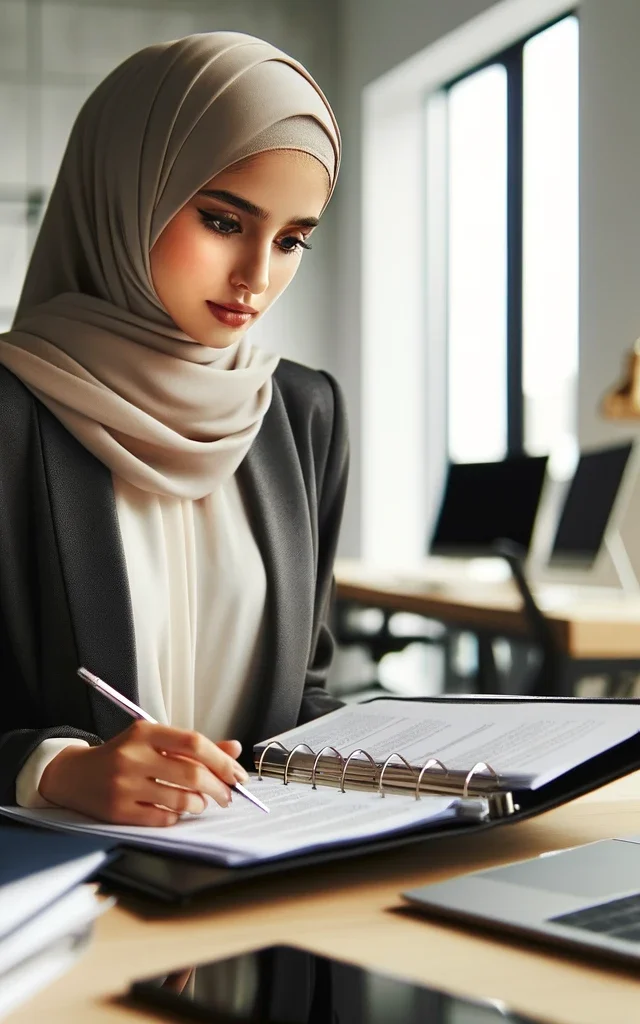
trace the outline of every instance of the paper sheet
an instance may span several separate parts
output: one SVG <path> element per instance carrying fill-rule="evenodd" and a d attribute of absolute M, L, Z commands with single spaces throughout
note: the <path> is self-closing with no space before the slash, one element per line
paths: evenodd
<path fill-rule="evenodd" d="M 96 852 L 27 876 L 11 883 L 0 886 L 0 942 L 17 927 L 39 913 L 85 879 L 94 874 L 107 859 L 104 852 Z"/>
<path fill-rule="evenodd" d="M 435 824 L 456 817 L 458 801 L 443 797 L 422 797 L 418 802 L 413 796 L 395 795 L 383 797 L 373 792 L 342 792 L 326 788 L 313 789 L 305 783 L 291 783 L 285 787 L 281 780 L 268 779 L 258 780 L 253 776 L 247 785 L 271 809 L 268 815 L 236 794 L 229 808 L 221 808 L 212 803 L 202 815 L 187 816 L 174 826 L 158 828 L 101 825 L 72 812 L 54 809 L 31 810 L 14 807 L 0 807 L 0 812 L 17 819 L 74 831 L 80 830 L 158 849 L 187 854 L 230 865 L 240 865 L 302 852 L 342 845 L 406 830 L 428 822 Z"/>
<path fill-rule="evenodd" d="M 640 731 L 640 705 L 519 703 L 427 703 L 387 700 L 358 705 L 351 705 L 277 737 L 290 750 L 297 744 L 306 743 L 317 753 L 325 746 L 335 746 L 345 758 L 358 748 L 364 748 L 380 764 L 393 752 L 401 753 L 411 764 L 422 766 L 430 757 L 438 757 L 449 769 L 467 772 L 478 762 L 488 762 L 501 777 L 515 785 L 536 788 Z M 255 748 L 258 753 L 266 744 L 262 743 Z"/>

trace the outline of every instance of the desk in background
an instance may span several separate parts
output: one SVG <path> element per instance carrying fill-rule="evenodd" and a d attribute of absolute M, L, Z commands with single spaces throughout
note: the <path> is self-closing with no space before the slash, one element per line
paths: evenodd
<path fill-rule="evenodd" d="M 119 1024 L 158 1021 L 158 1017 L 118 1005 L 111 1000 L 135 978 L 164 972 L 194 962 L 227 956 L 256 946 L 280 943 L 304 946 L 317 952 L 404 976 L 463 995 L 499 999 L 515 1010 L 559 1024 L 629 1024 L 640 1016 L 640 982 L 631 971 L 497 934 L 483 933 L 389 911 L 404 905 L 399 892 L 465 871 L 481 869 L 545 852 L 617 835 L 640 833 L 640 772 L 538 818 L 494 830 L 469 840 L 464 836 L 433 841 L 387 853 L 247 883 L 243 889 L 217 896 L 211 906 L 165 919 L 145 920 L 118 906 L 97 923 L 95 937 L 86 955 L 69 973 L 7 1018 L 7 1024 L 70 1024 Z"/>
<path fill-rule="evenodd" d="M 419 564 L 411 569 L 380 569 L 358 560 L 339 560 L 336 564 L 337 600 L 386 610 L 412 612 L 439 621 L 449 627 L 472 632 L 485 642 L 499 636 L 511 639 L 533 639 L 532 628 L 515 585 L 510 581 L 479 581 L 445 577 L 441 580 L 421 576 Z M 610 675 L 617 680 L 623 671 L 640 675 L 640 596 L 625 594 L 595 597 L 589 593 L 565 603 L 553 600 L 554 587 L 546 583 L 547 603 L 541 606 L 557 651 L 558 662 L 556 678 L 548 681 L 548 693 L 558 696 L 572 695 L 576 679 L 589 675 Z M 499 692 L 495 678 L 486 662 L 481 689 L 485 692 Z M 559 597 L 568 589 L 559 583 L 556 591 Z M 612 694 L 621 695 L 613 688 Z"/>

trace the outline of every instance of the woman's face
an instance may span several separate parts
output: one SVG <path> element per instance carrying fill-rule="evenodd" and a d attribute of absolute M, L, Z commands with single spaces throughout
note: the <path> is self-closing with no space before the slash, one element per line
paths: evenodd
<path fill-rule="evenodd" d="M 292 280 L 327 197 L 329 184 L 328 174 L 322 164 L 310 155 L 290 150 L 260 153 L 217 174 L 177 213 L 160 234 L 150 253 L 151 277 L 158 297 L 177 327 L 200 344 L 216 348 L 227 347 L 263 315 Z"/>

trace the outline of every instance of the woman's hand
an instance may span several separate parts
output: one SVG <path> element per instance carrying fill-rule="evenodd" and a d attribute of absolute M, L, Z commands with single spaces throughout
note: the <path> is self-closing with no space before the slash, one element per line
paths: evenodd
<path fill-rule="evenodd" d="M 231 802 L 230 784 L 247 781 L 248 775 L 235 759 L 241 753 L 241 744 L 234 740 L 214 743 L 199 733 L 147 722 L 140 720 L 112 739 L 97 747 L 68 746 L 50 762 L 40 779 L 39 792 L 49 802 L 110 823 L 149 826 L 163 826 L 175 824 L 183 812 L 199 813 L 205 809 L 207 795 L 224 807 Z"/>

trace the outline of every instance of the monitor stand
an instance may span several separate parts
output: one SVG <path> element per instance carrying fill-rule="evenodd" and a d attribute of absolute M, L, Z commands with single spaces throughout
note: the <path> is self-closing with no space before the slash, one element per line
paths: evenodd
<path fill-rule="evenodd" d="M 607 552 L 621 588 L 625 593 L 640 593 L 640 583 L 634 569 L 619 529 L 606 532 L 603 543 Z"/>

